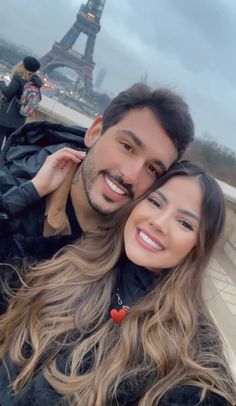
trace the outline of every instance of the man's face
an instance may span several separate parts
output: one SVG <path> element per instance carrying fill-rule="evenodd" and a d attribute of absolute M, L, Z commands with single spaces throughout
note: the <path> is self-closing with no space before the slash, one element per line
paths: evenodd
<path fill-rule="evenodd" d="M 113 213 L 132 200 L 140 196 L 155 182 L 156 178 L 162 175 L 177 158 L 177 149 L 159 123 L 152 112 L 147 108 L 132 110 L 117 124 L 109 128 L 101 135 L 102 125 L 102 118 L 98 117 L 87 132 L 85 138 L 85 143 L 90 149 L 88 154 L 82 165 L 82 176 L 87 197 L 90 204 L 95 210 L 103 214 L 108 214 Z"/>

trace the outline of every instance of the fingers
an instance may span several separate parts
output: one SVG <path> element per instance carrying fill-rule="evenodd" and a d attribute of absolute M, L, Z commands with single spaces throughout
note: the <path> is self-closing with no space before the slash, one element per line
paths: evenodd
<path fill-rule="evenodd" d="M 48 157 L 48 160 L 51 160 L 56 163 L 53 165 L 56 167 L 63 166 L 69 163 L 70 162 L 76 163 L 80 163 L 84 158 L 86 156 L 86 152 L 74 150 L 74 149 L 66 147 L 62 149 L 57 151 Z"/>
<path fill-rule="evenodd" d="M 54 162 L 52 167 L 55 169 L 61 169 L 68 168 L 72 167 L 72 166 L 80 163 L 82 161 L 80 160 L 78 161 L 74 159 L 68 158 L 64 157 L 66 158 L 60 159 L 59 159 Z"/>
<path fill-rule="evenodd" d="M 86 152 L 84 151 L 80 151 L 72 148 L 66 147 L 65 147 L 61 149 L 52 154 L 52 156 L 58 154 L 62 154 L 66 153 L 67 155 L 67 153 L 76 157 L 80 157 L 80 158 L 85 156 L 86 154 Z"/>
<path fill-rule="evenodd" d="M 85 151 L 81 151 L 75 150 L 71 148 L 64 148 L 60 151 L 64 154 L 66 154 L 66 156 L 73 160 L 73 158 L 76 159 L 82 160 L 86 156 L 86 152 Z"/>

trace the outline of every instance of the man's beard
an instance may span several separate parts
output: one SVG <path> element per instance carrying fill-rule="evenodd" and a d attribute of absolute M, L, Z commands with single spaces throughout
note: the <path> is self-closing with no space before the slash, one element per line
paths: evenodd
<path fill-rule="evenodd" d="M 91 197 L 91 193 L 94 181 L 98 175 L 97 175 L 95 166 L 93 162 L 92 155 L 92 148 L 87 154 L 87 155 L 84 161 L 81 166 L 81 172 L 82 180 L 84 185 L 84 189 L 86 196 L 88 202 L 91 208 L 96 212 L 103 215 L 108 215 L 111 214 L 101 209 L 100 205 L 96 204 Z"/>
<path fill-rule="evenodd" d="M 108 216 L 117 212 L 120 208 L 115 209 L 117 210 L 107 211 L 105 210 L 92 199 L 91 194 L 94 182 L 98 176 L 104 176 L 106 175 L 115 180 L 122 186 L 126 189 L 126 199 L 130 201 L 134 199 L 134 194 L 132 186 L 124 181 L 121 176 L 109 173 L 108 171 L 100 171 L 100 173 L 97 173 L 96 168 L 94 164 L 93 157 L 93 148 L 91 148 L 87 154 L 86 159 L 82 162 L 81 167 L 81 174 L 85 192 L 88 202 L 92 209 L 98 213 L 104 216 Z M 112 204 L 114 202 L 106 196 L 102 196 L 106 201 Z"/>

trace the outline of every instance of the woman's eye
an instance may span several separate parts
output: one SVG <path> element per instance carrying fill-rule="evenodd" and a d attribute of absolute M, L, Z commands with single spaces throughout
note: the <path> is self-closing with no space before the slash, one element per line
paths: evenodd
<path fill-rule="evenodd" d="M 150 203 L 159 208 L 160 208 L 161 205 L 159 201 L 154 198 L 150 197 L 147 197 L 147 199 Z"/>
<path fill-rule="evenodd" d="M 188 222 L 184 220 L 180 220 L 179 223 L 184 227 L 189 230 L 193 231 L 193 226 Z"/>

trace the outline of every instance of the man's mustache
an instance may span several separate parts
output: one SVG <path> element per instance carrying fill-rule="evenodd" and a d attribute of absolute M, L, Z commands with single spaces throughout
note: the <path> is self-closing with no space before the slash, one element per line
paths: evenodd
<path fill-rule="evenodd" d="M 103 175 L 107 176 L 115 181 L 119 184 L 120 184 L 124 189 L 125 187 L 126 193 L 129 199 L 134 199 L 134 194 L 133 187 L 132 185 L 125 182 L 123 178 L 119 175 L 110 173 L 111 172 L 103 171 Z"/>

